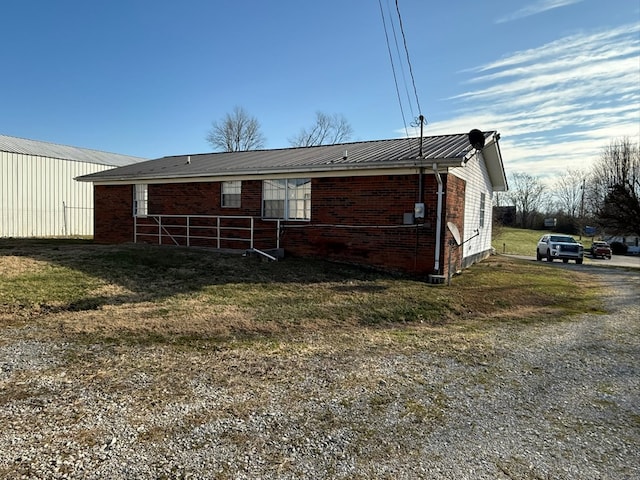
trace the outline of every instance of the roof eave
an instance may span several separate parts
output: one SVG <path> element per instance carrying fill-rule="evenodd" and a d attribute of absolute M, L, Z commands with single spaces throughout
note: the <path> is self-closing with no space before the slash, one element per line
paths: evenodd
<path fill-rule="evenodd" d="M 377 162 L 350 164 L 338 164 L 310 165 L 295 167 L 284 167 L 213 172 L 204 172 L 194 175 L 187 173 L 182 173 L 174 175 L 161 174 L 135 175 L 118 176 L 104 175 L 108 171 L 89 174 L 74 178 L 78 181 L 99 183 L 106 182 L 118 182 L 116 183 L 167 180 L 167 181 L 176 180 L 192 179 L 196 181 L 201 178 L 214 177 L 258 176 L 315 173 L 350 172 L 370 172 L 378 170 L 385 170 L 419 168 L 431 168 L 432 164 L 437 164 L 439 168 L 457 167 L 463 165 L 465 159 L 456 157 L 457 158 L 435 158 L 409 159 L 381 164 Z"/>
<path fill-rule="evenodd" d="M 485 163 L 487 168 L 492 185 L 493 190 L 497 192 L 506 192 L 508 189 L 508 185 L 499 143 L 500 135 L 495 133 L 487 139 L 488 141 L 483 150 L 483 155 L 485 159 Z"/>

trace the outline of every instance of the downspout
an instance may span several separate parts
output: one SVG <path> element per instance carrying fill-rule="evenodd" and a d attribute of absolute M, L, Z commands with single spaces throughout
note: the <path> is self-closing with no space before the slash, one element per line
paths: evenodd
<path fill-rule="evenodd" d="M 434 271 L 439 274 L 440 272 L 440 253 L 441 243 L 442 221 L 443 186 L 442 178 L 438 170 L 437 163 L 433 163 L 433 167 L 438 185 L 437 196 L 436 229 L 435 261 L 434 266 Z"/>

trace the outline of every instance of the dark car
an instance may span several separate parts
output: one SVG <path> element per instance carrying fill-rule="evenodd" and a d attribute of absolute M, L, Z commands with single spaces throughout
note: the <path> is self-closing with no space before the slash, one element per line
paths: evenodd
<path fill-rule="evenodd" d="M 603 241 L 594 241 L 591 246 L 590 251 L 592 257 L 594 258 L 603 257 L 601 258 L 611 259 L 612 253 L 611 248 L 607 242 Z"/>

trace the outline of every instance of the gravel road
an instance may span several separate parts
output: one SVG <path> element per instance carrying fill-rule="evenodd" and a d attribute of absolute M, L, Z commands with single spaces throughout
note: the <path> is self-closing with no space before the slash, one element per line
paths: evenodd
<path fill-rule="evenodd" d="M 394 350 L 354 342 L 353 347 L 340 353 L 309 349 L 305 355 L 216 349 L 202 351 L 158 345 L 136 346 L 79 343 L 49 336 L 32 326 L 0 328 L 0 478 L 146 479 L 159 478 L 281 479 L 316 478 L 463 479 L 640 479 L 639 318 L 640 273 L 594 268 L 592 272 L 611 288 L 605 299 L 609 314 L 584 314 L 569 321 L 495 325 L 482 334 L 483 349 L 457 357 L 437 348 Z"/>

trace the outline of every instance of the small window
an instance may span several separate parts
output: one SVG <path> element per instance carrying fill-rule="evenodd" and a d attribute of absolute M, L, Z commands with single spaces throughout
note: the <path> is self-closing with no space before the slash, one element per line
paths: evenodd
<path fill-rule="evenodd" d="M 311 179 L 280 179 L 278 180 L 267 180 L 263 182 L 263 218 L 298 220 L 309 220 L 311 212 Z"/>
<path fill-rule="evenodd" d="M 481 193 L 480 200 L 480 208 L 479 225 L 480 227 L 484 227 L 485 219 L 485 209 L 486 197 L 485 193 Z"/>
<path fill-rule="evenodd" d="M 134 187 L 134 199 L 133 206 L 134 210 L 133 212 L 134 216 L 139 217 L 146 217 L 148 213 L 148 184 L 135 184 Z"/>
<path fill-rule="evenodd" d="M 239 208 L 241 205 L 241 191 L 242 181 L 223 181 L 222 184 L 222 207 L 226 207 Z"/>

